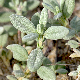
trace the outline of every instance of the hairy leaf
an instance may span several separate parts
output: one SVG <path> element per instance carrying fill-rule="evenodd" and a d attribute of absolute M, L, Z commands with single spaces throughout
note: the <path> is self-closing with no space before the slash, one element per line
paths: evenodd
<path fill-rule="evenodd" d="M 80 32 L 80 18 L 76 16 L 70 21 L 70 24 L 71 28 L 75 29 L 76 31 Z"/>
<path fill-rule="evenodd" d="M 73 29 L 69 30 L 69 33 L 64 37 L 62 38 L 66 40 L 70 40 L 71 38 L 75 37 L 76 31 Z"/>
<path fill-rule="evenodd" d="M 13 53 L 13 58 L 14 58 L 20 61 L 27 61 L 28 55 L 28 54 L 25 48 L 17 44 L 10 44 L 12 45 L 8 45 L 7 48 L 8 49 L 10 49 Z"/>
<path fill-rule="evenodd" d="M 2 34 L 4 32 L 4 28 L 0 26 L 0 34 Z"/>
<path fill-rule="evenodd" d="M 18 65 L 20 64 L 14 64 L 13 69 L 14 70 L 21 70 L 20 66 Z"/>
<path fill-rule="evenodd" d="M 50 66 L 50 64 L 52 64 L 50 60 L 46 57 L 44 57 L 43 61 L 43 65 L 46 66 Z"/>
<path fill-rule="evenodd" d="M 7 75 L 7 77 L 6 75 L 7 79 L 12 80 L 17 80 L 17 78 L 15 76 L 11 75 Z"/>
<path fill-rule="evenodd" d="M 78 74 L 78 72 L 76 71 L 72 71 L 67 75 L 72 76 L 77 76 Z"/>
<path fill-rule="evenodd" d="M 36 13 L 32 16 L 31 21 L 34 25 L 36 28 L 38 23 L 39 25 L 40 14 L 38 12 Z"/>
<path fill-rule="evenodd" d="M 74 9 L 75 4 L 75 0 L 65 0 L 64 5 L 62 9 L 63 15 L 65 18 L 69 18 L 72 14 Z"/>
<path fill-rule="evenodd" d="M 80 72 L 80 64 L 77 69 L 77 72 Z"/>
<path fill-rule="evenodd" d="M 23 77 L 24 75 L 25 74 L 21 71 L 23 70 L 14 70 L 13 72 L 16 77 Z"/>
<path fill-rule="evenodd" d="M 25 17 L 18 15 L 14 14 L 13 13 L 10 17 L 11 22 L 15 28 L 19 30 L 24 33 L 30 33 L 35 32 L 35 28 L 33 24 L 30 20 Z"/>
<path fill-rule="evenodd" d="M 4 47 L 6 45 L 8 38 L 8 34 L 5 32 L 1 34 L 0 37 L 0 47 Z"/>
<path fill-rule="evenodd" d="M 61 12 L 64 5 L 64 1 L 66 0 L 60 0 L 60 11 L 61 9 Z"/>
<path fill-rule="evenodd" d="M 27 66 L 30 71 L 33 72 L 37 71 L 38 68 L 39 70 L 39 68 L 42 64 L 43 60 L 43 56 L 44 58 L 42 50 L 37 48 L 37 49 L 32 50 L 27 60 Z"/>
<path fill-rule="evenodd" d="M 70 45 L 71 48 L 75 48 L 79 47 L 79 43 L 77 41 L 73 40 L 69 40 L 67 44 L 66 42 L 66 45 Z"/>
<path fill-rule="evenodd" d="M 57 40 L 57 39 L 61 39 L 69 33 L 69 31 L 66 27 L 60 26 L 52 26 L 50 27 L 45 31 L 44 36 L 46 39 Z"/>
<path fill-rule="evenodd" d="M 48 12 L 46 8 L 43 8 L 43 10 L 41 12 L 39 23 L 43 25 L 43 27 L 45 27 L 48 19 Z"/>
<path fill-rule="evenodd" d="M 59 19 L 62 15 L 61 11 L 60 13 L 59 13 L 52 18 L 55 20 Z"/>
<path fill-rule="evenodd" d="M 31 41 L 36 39 L 38 36 L 38 34 L 36 33 L 31 33 L 26 35 L 22 38 L 23 43 L 24 42 Z"/>
<path fill-rule="evenodd" d="M 76 53 L 72 53 L 69 57 L 73 58 L 78 57 L 80 57 L 80 51 L 78 49 L 74 49 L 73 47 L 73 51 Z"/>
<path fill-rule="evenodd" d="M 55 14 L 56 14 L 56 6 L 60 7 L 59 6 L 59 5 L 57 1 L 55 0 L 43 0 L 43 3 L 42 3 L 44 7 L 48 9 Z"/>
<path fill-rule="evenodd" d="M 55 74 L 53 70 L 47 67 L 43 66 L 41 66 L 37 71 L 37 73 L 40 77 L 41 79 L 46 80 L 56 80 L 56 78 Z"/>

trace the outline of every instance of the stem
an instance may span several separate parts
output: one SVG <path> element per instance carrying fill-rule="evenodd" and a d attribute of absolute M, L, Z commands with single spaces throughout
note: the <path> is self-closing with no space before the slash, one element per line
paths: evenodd
<path fill-rule="evenodd" d="M 37 48 L 39 48 L 43 49 L 43 37 L 42 36 L 38 38 L 37 44 Z"/>
<path fill-rule="evenodd" d="M 21 33 L 22 32 L 18 30 L 18 41 L 21 46 L 22 44 Z M 22 10 L 21 12 L 20 5 L 16 10 L 16 14 L 18 15 L 22 15 Z"/>
<path fill-rule="evenodd" d="M 61 24 L 63 26 L 71 29 L 69 25 L 69 24 L 68 20 L 63 18 L 62 16 L 59 20 L 59 21 Z"/>

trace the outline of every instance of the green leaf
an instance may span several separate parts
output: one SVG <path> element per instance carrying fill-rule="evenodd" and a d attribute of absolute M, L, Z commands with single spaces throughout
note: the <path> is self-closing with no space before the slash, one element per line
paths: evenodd
<path fill-rule="evenodd" d="M 21 70 L 20 66 L 18 65 L 20 64 L 14 64 L 13 69 L 14 70 Z"/>
<path fill-rule="evenodd" d="M 73 48 L 73 51 L 76 53 L 72 53 L 69 57 L 73 58 L 78 57 L 80 57 L 80 51 L 77 49 Z"/>
<path fill-rule="evenodd" d="M 17 35 L 17 29 L 11 25 L 5 25 L 3 26 L 7 33 L 11 36 L 15 35 L 16 33 Z"/>
<path fill-rule="evenodd" d="M 38 0 L 28 0 L 27 3 L 27 8 L 28 10 L 32 10 L 36 8 L 40 3 L 40 1 Z"/>
<path fill-rule="evenodd" d="M 66 27 L 60 26 L 52 26 L 50 27 L 45 31 L 44 36 L 46 39 L 57 40 L 57 39 L 61 39 L 69 33 L 69 31 Z"/>
<path fill-rule="evenodd" d="M 44 7 L 48 9 L 55 14 L 56 14 L 56 5 L 59 9 L 59 5 L 57 1 L 55 0 L 43 0 L 43 3 L 42 3 Z"/>
<path fill-rule="evenodd" d="M 7 75 L 7 77 L 6 75 L 7 79 L 12 80 L 17 80 L 17 78 L 15 76 L 11 75 Z"/>
<path fill-rule="evenodd" d="M 42 64 L 43 60 L 43 56 L 44 58 L 42 50 L 37 48 L 37 49 L 32 50 L 29 56 L 28 57 L 27 62 L 27 66 L 30 71 L 33 72 L 37 71 L 38 68 L 39 70 L 39 68 Z"/>
<path fill-rule="evenodd" d="M 24 76 L 24 72 L 23 74 L 22 70 L 14 70 L 13 72 L 16 78 L 17 77 L 23 77 Z"/>
<path fill-rule="evenodd" d="M 61 11 L 60 13 L 59 13 L 52 18 L 55 20 L 59 19 L 62 15 Z"/>
<path fill-rule="evenodd" d="M 70 45 L 71 48 L 75 48 L 79 47 L 79 43 L 77 41 L 73 40 L 69 40 L 67 44 L 66 42 L 66 45 Z"/>
<path fill-rule="evenodd" d="M 51 63 L 52 64 L 50 60 L 46 57 L 44 57 L 43 61 L 43 65 L 47 67 L 48 65 L 49 67 Z"/>
<path fill-rule="evenodd" d="M 80 18 L 76 16 L 70 21 L 70 25 L 72 29 L 76 29 L 74 30 L 80 32 Z"/>
<path fill-rule="evenodd" d="M 64 74 L 68 73 L 69 72 L 65 69 L 59 69 L 55 71 L 57 72 L 55 73 Z"/>
<path fill-rule="evenodd" d="M 2 34 L 4 32 L 4 28 L 0 26 L 0 34 Z"/>
<path fill-rule="evenodd" d="M 69 40 L 74 37 L 75 37 L 76 31 L 74 29 L 70 29 L 68 34 L 64 37 L 63 38 L 63 39 L 68 40 Z"/>
<path fill-rule="evenodd" d="M 5 32 L 1 34 L 0 37 L 0 47 L 4 47 L 6 45 L 8 38 L 8 34 Z"/>
<path fill-rule="evenodd" d="M 42 26 L 43 24 L 43 27 L 45 27 L 48 19 L 48 12 L 46 8 L 43 8 L 43 11 L 42 9 L 39 22 Z"/>
<path fill-rule="evenodd" d="M 22 39 L 23 42 L 35 40 L 38 36 L 38 34 L 36 33 L 32 33 L 25 35 Z"/>
<path fill-rule="evenodd" d="M 28 19 L 25 17 L 18 15 L 14 14 L 13 13 L 10 17 L 11 22 L 15 28 L 19 30 L 24 33 L 34 33 L 35 32 L 35 28 L 33 23 Z"/>
<path fill-rule="evenodd" d="M 12 12 L 0 12 L 0 23 L 5 23 L 10 22 L 9 16 L 14 13 Z"/>
<path fill-rule="evenodd" d="M 77 69 L 77 72 L 80 72 L 80 64 Z"/>
<path fill-rule="evenodd" d="M 60 69 L 63 68 L 63 69 L 66 69 L 65 65 L 62 65 L 62 64 L 65 64 L 65 62 L 64 61 L 62 62 L 62 61 L 59 61 L 55 64 L 54 70 Z M 61 65 L 60 65 L 61 64 Z"/>
<path fill-rule="evenodd" d="M 46 80 L 56 80 L 56 78 L 55 74 L 53 70 L 47 67 L 43 66 L 41 66 L 37 71 L 37 73 L 40 77 L 41 79 Z"/>
<path fill-rule="evenodd" d="M 7 48 L 8 49 L 10 49 L 13 53 L 13 58 L 14 58 L 20 61 L 27 61 L 28 55 L 28 54 L 25 48 L 17 44 L 10 44 L 12 45 L 8 45 Z"/>
<path fill-rule="evenodd" d="M 0 6 L 2 7 L 4 4 L 5 0 L 0 0 Z"/>
<path fill-rule="evenodd" d="M 72 76 L 77 76 L 78 74 L 78 72 L 76 71 L 72 71 L 67 75 Z"/>
<path fill-rule="evenodd" d="M 38 23 L 39 25 L 40 14 L 38 12 L 36 13 L 32 16 L 31 21 L 34 25 L 36 28 Z"/>
<path fill-rule="evenodd" d="M 65 18 L 69 18 L 72 14 L 75 6 L 75 0 L 65 0 L 64 5 L 62 9 L 63 15 Z"/>
<path fill-rule="evenodd" d="M 60 0 L 60 11 L 61 9 L 61 12 L 64 5 L 64 1 L 66 0 Z"/>
<path fill-rule="evenodd" d="M 48 9 L 52 12 L 55 13 L 57 11 L 49 4 L 44 2 L 42 3 L 44 7 Z"/>

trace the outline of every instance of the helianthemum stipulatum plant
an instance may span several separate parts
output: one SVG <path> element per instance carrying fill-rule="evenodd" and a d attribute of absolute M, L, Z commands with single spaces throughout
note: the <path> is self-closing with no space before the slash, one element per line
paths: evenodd
<path fill-rule="evenodd" d="M 24 33 L 27 33 L 27 35 L 25 35 L 22 39 L 24 42 L 29 41 L 36 40 L 37 44 L 37 48 L 31 51 L 31 52 L 28 56 L 27 50 L 23 47 L 17 44 L 12 44 L 7 46 L 7 49 L 10 49 L 13 53 L 13 57 L 18 60 L 21 61 L 27 61 L 27 69 L 29 69 L 29 71 L 33 72 L 37 72 L 37 73 L 40 77 L 41 79 L 46 80 L 56 80 L 56 76 L 55 73 L 67 73 L 67 70 L 63 69 L 64 68 L 56 70 L 55 68 L 52 69 L 51 67 L 47 65 L 48 64 L 50 63 L 51 64 L 48 58 L 44 56 L 42 51 L 43 47 L 44 47 L 43 42 L 45 39 L 49 39 L 53 40 L 62 39 L 69 40 L 75 36 L 77 36 L 77 35 L 79 31 L 79 18 L 75 17 L 76 21 L 75 19 L 75 25 L 77 24 L 76 29 L 74 25 L 73 26 L 74 18 L 71 20 L 70 25 L 69 24 L 68 19 L 71 15 L 73 11 L 75 3 L 75 0 L 60 0 L 60 6 L 59 3 L 55 0 L 43 0 L 43 5 L 44 7 L 40 15 L 38 12 L 33 15 L 31 19 L 31 21 L 25 17 L 18 15 L 14 14 L 13 13 L 10 17 L 11 22 L 15 28 L 19 30 Z M 18 79 L 27 80 L 27 75 L 25 70 L 24 72 L 19 68 L 17 69 L 13 69 L 13 72 L 15 76 L 9 75 L 7 77 L 8 79 L 12 79 L 16 80 Z M 53 12 L 55 16 L 54 15 L 53 19 L 48 19 L 48 13 L 47 9 L 48 9 L 52 12 Z M 70 41 L 66 44 L 72 45 L 71 47 L 73 48 L 76 43 L 76 46 L 76 47 L 74 48 L 79 47 L 77 45 L 79 45 L 76 41 L 74 45 L 73 42 L 75 41 Z M 19 66 L 17 65 L 16 65 L 17 67 Z M 46 61 L 46 65 L 45 64 Z M 43 63 L 43 67 L 42 65 Z M 55 25 L 57 26 L 54 26 Z"/>

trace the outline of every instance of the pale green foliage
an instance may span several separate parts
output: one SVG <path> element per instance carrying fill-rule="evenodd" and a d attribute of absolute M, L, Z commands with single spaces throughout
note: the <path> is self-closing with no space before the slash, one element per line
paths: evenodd
<path fill-rule="evenodd" d="M 80 32 L 80 18 L 76 16 L 70 21 L 70 25 L 73 30 L 74 28 L 76 32 Z"/>
<path fill-rule="evenodd" d="M 40 77 L 41 79 L 46 80 L 56 80 L 55 74 L 53 70 L 47 67 L 43 66 L 41 66 L 37 71 L 37 73 Z"/>
<path fill-rule="evenodd" d="M 80 80 L 80 64 L 77 69 L 78 70 L 72 71 L 67 75 L 72 76 L 78 78 L 75 80 Z"/>
<path fill-rule="evenodd" d="M 27 61 L 28 55 L 28 54 L 25 48 L 17 44 L 11 44 L 13 45 L 9 45 L 8 44 L 7 49 L 10 49 L 13 53 L 13 58 L 14 58 L 20 61 Z"/>
<path fill-rule="evenodd" d="M 65 18 L 69 18 L 72 14 L 74 9 L 75 4 L 75 0 L 65 0 L 62 10 L 63 15 Z"/>
<path fill-rule="evenodd" d="M 64 1 L 66 0 L 60 0 L 60 10 L 62 11 L 64 5 Z"/>
<path fill-rule="evenodd" d="M 46 57 L 44 57 L 43 61 L 43 65 L 46 66 L 50 66 L 50 64 L 52 64 L 50 60 Z"/>
<path fill-rule="evenodd" d="M 67 75 L 72 76 L 77 76 L 78 74 L 78 72 L 76 71 L 72 71 Z"/>
<path fill-rule="evenodd" d="M 21 70 L 20 66 L 18 65 L 20 64 L 14 64 L 13 69 L 14 70 Z"/>
<path fill-rule="evenodd" d="M 23 1 L 15 0 L 11 0 L 11 2 L 9 2 L 9 6 L 17 12 L 15 13 L 20 13 L 21 10 L 23 12 L 27 10 L 26 8 L 27 6 L 27 1 L 21 2 Z M 19 12 L 19 10 L 20 10 L 20 11 Z"/>
<path fill-rule="evenodd" d="M 69 26 L 68 23 L 67 19 L 70 17 L 73 11 L 75 2 L 74 0 L 60 0 L 60 6 L 57 1 L 58 0 L 43 0 L 43 3 L 42 3 L 44 7 L 42 11 L 41 12 L 41 16 L 38 12 L 33 15 L 31 19 L 31 21 L 25 17 L 19 15 L 13 14 L 10 17 L 11 22 L 15 28 L 19 30 L 24 33 L 28 33 L 22 39 L 23 42 L 27 42 L 36 40 L 37 42 L 37 48 L 31 51 L 31 52 L 28 57 L 28 55 L 27 50 L 21 46 L 17 44 L 9 45 L 8 44 L 7 49 L 10 49 L 13 53 L 13 58 L 14 58 L 20 61 L 27 61 L 27 69 L 26 71 L 29 69 L 31 72 L 36 72 L 37 70 L 37 73 L 40 77 L 41 79 L 46 80 L 56 80 L 56 76 L 55 73 L 64 74 L 66 74 L 68 72 L 65 67 L 64 65 L 59 65 L 62 64 L 66 64 L 63 62 L 58 62 L 54 65 L 51 65 L 51 61 L 46 57 L 43 54 L 42 50 L 44 46 L 43 42 L 45 41 L 45 37 L 47 39 L 55 40 L 60 39 L 70 40 L 67 44 L 71 46 L 71 48 L 77 48 L 79 46 L 78 43 L 78 42 L 71 40 L 70 39 L 76 36 L 77 30 L 79 27 L 76 30 L 74 27 L 73 22 L 75 22 L 75 26 L 77 22 L 78 26 L 79 26 L 78 20 L 79 22 L 79 18 L 73 18 L 71 22 L 70 21 L 70 26 L 72 29 L 65 28 Z M 23 72 L 20 68 L 19 65 L 15 64 L 13 68 L 13 71 L 14 75 L 18 78 L 22 77 L 23 79 L 21 80 L 28 80 L 27 77 L 28 73 L 27 75 L 25 71 L 23 74 Z M 36 5 L 36 7 L 38 6 L 40 2 L 37 0 L 27 0 L 27 5 L 25 1 L 24 5 L 26 5 L 28 10 L 32 10 Z M 75 57 L 79 57 L 80 51 L 76 49 L 73 49 L 74 52 L 76 52 L 69 56 L 73 58 Z M 48 9 L 52 12 L 53 12 L 55 16 L 54 15 L 53 19 L 48 19 L 48 12 L 47 8 Z M 17 9 L 19 6 L 19 0 L 13 0 L 13 4 L 14 2 L 17 6 L 18 4 Z M 31 50 L 32 49 L 31 47 L 27 48 L 27 49 Z M 20 7 L 21 6 L 24 4 L 22 3 L 20 3 Z M 24 8 L 23 10 L 25 11 Z M 42 65 L 44 66 L 41 66 Z"/>
<path fill-rule="evenodd" d="M 48 18 L 48 13 L 46 8 L 43 8 L 43 10 L 41 12 L 39 23 L 40 25 L 41 23 L 41 27 L 44 26 L 42 27 L 46 27 L 46 25 Z"/>
<path fill-rule="evenodd" d="M 37 31 L 39 34 L 43 34 L 42 28 L 41 30 L 42 25 L 38 24 L 37 27 Z"/>
<path fill-rule="evenodd" d="M 0 36 L 0 47 L 4 47 L 6 45 L 8 38 L 8 34 L 4 32 L 4 34 L 3 32 Z"/>
<path fill-rule="evenodd" d="M 0 0 L 0 6 L 2 7 L 4 4 L 5 0 Z"/>
<path fill-rule="evenodd" d="M 39 68 L 42 64 L 43 60 L 43 56 L 44 58 L 42 50 L 37 48 L 37 49 L 32 50 L 29 56 L 28 57 L 27 62 L 27 66 L 30 71 L 33 72 L 37 71 L 38 68 L 39 70 Z"/>
<path fill-rule="evenodd" d="M 17 77 L 23 77 L 24 76 L 24 72 L 23 74 L 22 70 L 14 70 L 13 72 L 16 78 Z"/>
<path fill-rule="evenodd" d="M 4 32 L 4 28 L 0 26 L 0 35 Z"/>
<path fill-rule="evenodd" d="M 35 27 L 33 23 L 28 19 L 25 17 L 18 15 L 14 14 L 13 13 L 10 17 L 11 22 L 15 28 L 19 30 L 24 33 L 31 33 L 35 32 Z"/>
<path fill-rule="evenodd" d="M 75 37 L 76 31 L 74 29 L 70 29 L 68 34 L 64 37 L 63 38 L 63 39 L 68 40 L 69 40 L 74 37 Z"/>
<path fill-rule="evenodd" d="M 11 36 L 15 35 L 16 33 L 17 35 L 17 29 L 11 25 L 5 25 L 3 26 L 6 32 Z"/>
<path fill-rule="evenodd" d="M 69 72 L 65 69 L 57 69 L 56 72 L 57 73 L 61 74 L 65 74 Z"/>
<path fill-rule="evenodd" d="M 28 0 L 27 3 L 27 8 L 28 10 L 32 10 L 36 8 L 40 3 L 40 1 L 38 0 Z"/>
<path fill-rule="evenodd" d="M 60 13 L 59 13 L 52 18 L 55 20 L 59 19 L 62 15 L 61 11 Z"/>
<path fill-rule="evenodd" d="M 5 23 L 10 22 L 9 16 L 14 13 L 12 12 L 1 12 L 0 15 L 0 23 Z"/>
<path fill-rule="evenodd" d="M 15 76 L 11 75 L 7 75 L 6 77 L 10 80 L 17 80 L 17 78 Z"/>
<path fill-rule="evenodd" d="M 36 13 L 32 16 L 31 21 L 34 25 L 36 28 L 38 23 L 39 25 L 40 14 L 38 12 Z"/>
<path fill-rule="evenodd" d="M 52 26 L 50 27 L 45 31 L 44 36 L 46 39 L 57 40 L 57 39 L 61 39 L 69 33 L 69 30 L 66 28 L 62 26 Z"/>
<path fill-rule="evenodd" d="M 31 33 L 29 34 L 24 36 L 22 39 L 23 42 L 35 40 L 38 36 L 38 34 L 36 33 Z"/>
<path fill-rule="evenodd" d="M 69 57 L 73 58 L 78 57 L 80 57 L 80 51 L 77 49 L 73 48 L 73 51 L 76 53 L 71 54 Z"/>
<path fill-rule="evenodd" d="M 66 42 L 66 45 L 70 45 L 71 48 L 75 48 L 79 47 L 79 43 L 77 41 L 73 40 L 69 40 L 67 44 Z"/>
<path fill-rule="evenodd" d="M 56 5 L 59 9 L 59 5 L 57 1 L 55 0 L 43 0 L 43 3 L 42 3 L 44 7 L 48 9 L 55 14 L 57 14 L 56 9 Z"/>

